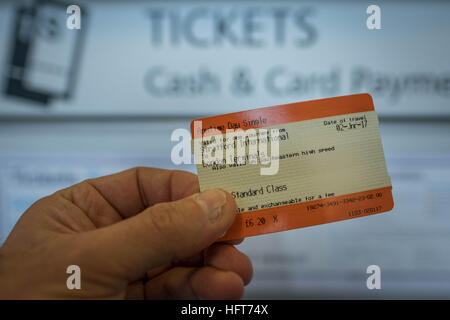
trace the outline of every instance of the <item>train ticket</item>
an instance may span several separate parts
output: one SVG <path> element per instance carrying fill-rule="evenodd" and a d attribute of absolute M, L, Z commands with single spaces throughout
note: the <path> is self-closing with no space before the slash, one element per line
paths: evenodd
<path fill-rule="evenodd" d="M 229 192 L 237 203 L 238 213 L 233 224 L 219 241 L 246 237 L 327 223 L 385 212 L 394 208 L 391 181 L 387 171 L 378 124 L 378 119 L 371 96 L 367 94 L 350 95 L 262 108 L 192 120 L 193 151 L 197 167 L 201 190 L 221 188 Z"/>

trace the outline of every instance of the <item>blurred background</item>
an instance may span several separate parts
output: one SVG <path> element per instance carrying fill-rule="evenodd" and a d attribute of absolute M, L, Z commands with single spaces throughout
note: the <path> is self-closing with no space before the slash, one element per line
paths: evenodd
<path fill-rule="evenodd" d="M 198 117 L 286 103 L 363 92 L 371 93 L 380 119 L 380 127 L 388 170 L 392 180 L 395 207 L 393 211 L 368 217 L 246 239 L 239 248 L 251 257 L 255 268 L 254 281 L 247 287 L 245 298 L 450 298 L 450 18 L 450 2 L 441 1 L 107 1 L 2 1 L 0 7 L 0 244 L 4 241 L 20 215 L 37 199 L 90 177 L 96 177 L 139 165 L 196 171 L 193 165 L 175 166 L 170 160 L 172 130 L 188 127 L 191 120 Z M 368 290 L 366 268 L 373 263 L 381 267 L 381 290 Z M 81 29 L 68 29 L 66 8 L 74 3 L 81 8 Z M 381 29 L 370 30 L 366 24 L 368 6 L 374 4 L 381 8 Z"/>

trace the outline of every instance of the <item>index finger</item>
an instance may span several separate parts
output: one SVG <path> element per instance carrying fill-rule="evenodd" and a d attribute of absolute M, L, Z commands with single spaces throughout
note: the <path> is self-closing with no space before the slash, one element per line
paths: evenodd
<path fill-rule="evenodd" d="M 119 213 L 124 218 L 130 217 L 159 202 L 165 202 L 178 200 L 199 192 L 199 183 L 196 175 L 186 171 L 143 167 L 137 167 L 122 172 L 94 179 L 87 180 L 91 185 L 95 187 L 98 191 Z"/>

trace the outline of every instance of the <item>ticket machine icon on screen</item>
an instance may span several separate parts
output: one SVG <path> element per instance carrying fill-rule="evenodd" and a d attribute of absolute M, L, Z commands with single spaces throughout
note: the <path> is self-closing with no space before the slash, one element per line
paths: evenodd
<path fill-rule="evenodd" d="M 78 69 L 83 39 L 83 29 L 67 29 L 66 24 L 67 17 L 66 8 L 71 4 L 48 0 L 39 0 L 27 7 L 18 7 L 11 42 L 9 66 L 7 68 L 5 94 L 26 99 L 46 105 L 53 99 L 68 99 L 74 91 L 76 76 Z M 82 9 L 83 20 L 86 10 Z"/>

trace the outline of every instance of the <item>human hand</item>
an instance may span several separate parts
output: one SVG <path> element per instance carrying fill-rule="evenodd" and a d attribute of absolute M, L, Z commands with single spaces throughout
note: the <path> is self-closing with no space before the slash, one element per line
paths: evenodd
<path fill-rule="evenodd" d="M 230 194 L 220 190 L 213 190 L 200 193 L 197 176 L 187 172 L 148 168 L 135 168 L 116 174 L 86 181 L 55 193 L 36 202 L 23 214 L 0 250 L 0 299 L 59 299 L 72 298 L 87 299 L 96 298 L 119 299 L 125 298 L 170 299 L 233 299 L 242 297 L 244 285 L 248 284 L 253 272 L 250 260 L 230 243 L 213 243 L 226 231 L 233 221 L 236 213 L 236 205 Z M 81 270 L 81 290 L 69 290 L 65 284 L 69 275 L 65 272 L 69 265 L 78 265 Z"/>

